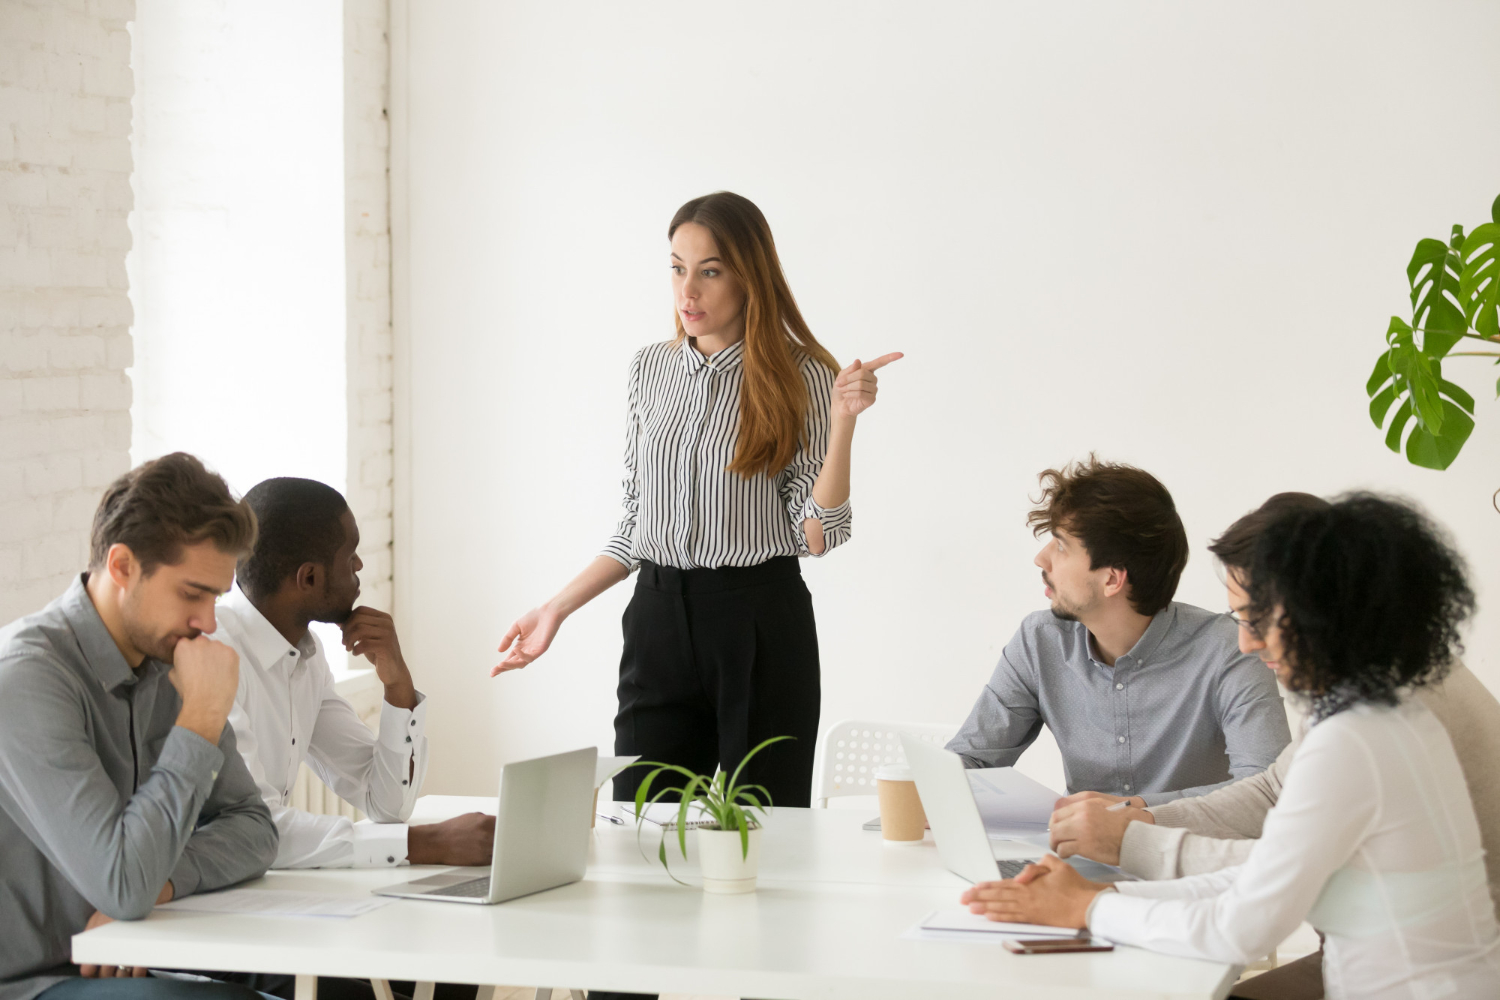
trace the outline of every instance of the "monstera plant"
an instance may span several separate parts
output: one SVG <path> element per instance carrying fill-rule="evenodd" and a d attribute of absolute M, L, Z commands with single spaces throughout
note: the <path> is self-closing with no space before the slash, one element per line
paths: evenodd
<path fill-rule="evenodd" d="M 1451 357 L 1492 357 L 1500 364 L 1500 197 L 1492 204 L 1492 218 L 1466 235 L 1462 226 L 1454 225 L 1450 240 L 1422 239 L 1417 245 L 1407 269 L 1413 313 L 1410 322 L 1392 315 L 1386 335 L 1387 349 L 1379 358 L 1367 384 L 1370 415 L 1376 426 L 1386 431 L 1386 445 L 1400 454 L 1403 444 L 1410 463 L 1432 469 L 1446 469 L 1456 458 L 1473 429 L 1475 402 L 1471 395 L 1443 377 L 1442 363 Z M 1492 350 L 1454 350 L 1475 340 Z"/>

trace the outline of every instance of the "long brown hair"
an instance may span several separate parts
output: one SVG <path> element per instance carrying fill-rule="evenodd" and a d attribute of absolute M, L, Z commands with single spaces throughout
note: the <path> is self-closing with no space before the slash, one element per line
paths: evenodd
<path fill-rule="evenodd" d="M 728 469 L 748 479 L 761 472 L 771 477 L 789 465 L 802 438 L 809 404 L 807 389 L 799 370 L 798 349 L 836 373 L 840 368 L 832 354 L 815 339 L 803 318 L 786 281 L 767 220 L 755 204 L 740 195 L 722 191 L 689 200 L 673 216 L 668 233 L 669 240 L 683 223 L 697 223 L 709 231 L 727 268 L 740 281 L 745 293 L 743 378 L 740 402 L 740 428 L 735 458 Z M 676 316 L 677 341 L 687 336 L 680 317 Z"/>

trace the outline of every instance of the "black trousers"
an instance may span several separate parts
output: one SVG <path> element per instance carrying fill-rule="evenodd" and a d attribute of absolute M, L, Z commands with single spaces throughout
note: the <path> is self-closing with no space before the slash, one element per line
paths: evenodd
<path fill-rule="evenodd" d="M 795 557 L 777 557 L 754 567 L 681 570 L 643 562 L 633 597 L 623 617 L 624 644 L 619 677 L 615 753 L 684 766 L 700 774 L 713 775 L 716 765 L 732 773 L 749 750 L 767 738 L 789 734 L 796 739 L 768 746 L 751 760 L 740 780 L 765 786 L 776 805 L 809 806 L 821 694 L 817 638 L 812 603 Z M 615 800 L 630 801 L 647 769 L 632 766 L 615 779 Z"/>
<path fill-rule="evenodd" d="M 642 563 L 635 592 L 623 618 L 624 640 L 615 723 L 617 755 L 641 755 L 643 760 L 683 765 L 696 773 L 712 775 L 717 765 L 731 774 L 748 751 L 767 738 L 788 734 L 796 739 L 773 744 L 752 758 L 740 780 L 766 787 L 775 805 L 807 807 L 810 801 L 821 694 L 816 628 L 811 599 L 795 557 L 777 557 L 754 567 L 684 570 Z M 648 769 L 633 766 L 614 779 L 615 800 L 630 801 Z M 645 995 L 590 991 L 593 1000 L 621 1000 Z M 681 787 L 680 778 L 662 784 L 665 774 L 651 788 Z"/>

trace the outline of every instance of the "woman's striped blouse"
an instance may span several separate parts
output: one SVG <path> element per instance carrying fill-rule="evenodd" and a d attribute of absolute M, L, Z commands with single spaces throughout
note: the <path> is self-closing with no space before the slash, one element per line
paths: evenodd
<path fill-rule="evenodd" d="M 825 553 L 850 538 L 852 519 L 848 503 L 824 510 L 815 503 L 811 493 L 827 452 L 831 394 L 835 373 L 806 355 L 799 366 L 808 389 L 810 404 L 802 440 L 790 465 L 770 479 L 761 472 L 749 479 L 727 470 L 735 454 L 740 417 L 743 341 L 706 358 L 686 339 L 650 345 L 637 352 L 631 364 L 622 521 L 602 553 L 633 569 L 642 560 L 683 569 L 755 565 L 777 556 L 810 555 L 802 525 L 805 518 L 818 518 L 824 527 Z"/>

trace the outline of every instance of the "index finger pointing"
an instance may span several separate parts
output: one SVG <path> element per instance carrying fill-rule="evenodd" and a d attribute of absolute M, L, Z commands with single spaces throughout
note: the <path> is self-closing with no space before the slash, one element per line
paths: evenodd
<path fill-rule="evenodd" d="M 866 362 L 861 366 L 867 370 L 876 370 L 904 357 L 904 352 L 894 352 L 882 356 L 872 361 Z"/>

